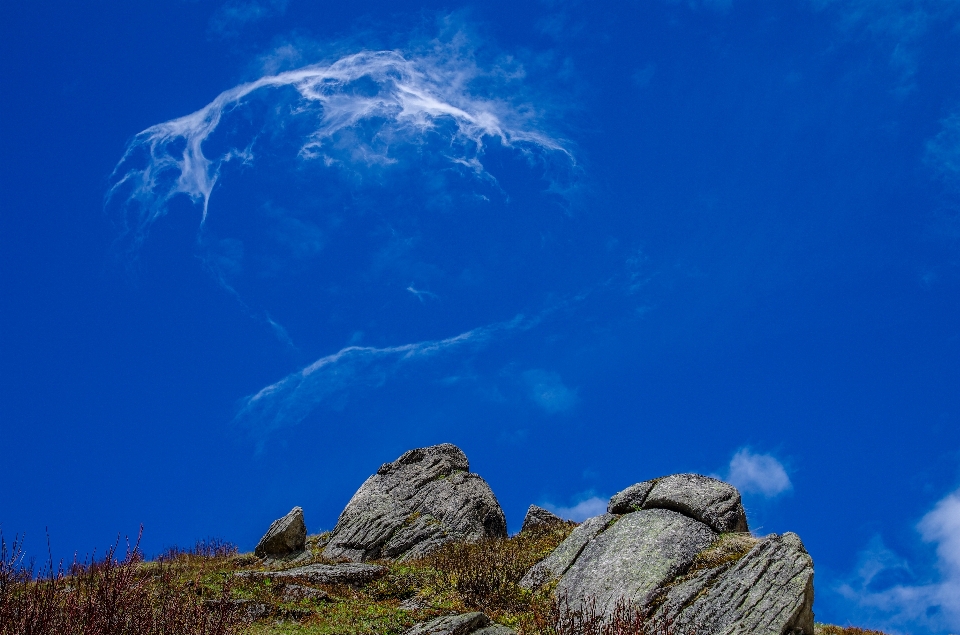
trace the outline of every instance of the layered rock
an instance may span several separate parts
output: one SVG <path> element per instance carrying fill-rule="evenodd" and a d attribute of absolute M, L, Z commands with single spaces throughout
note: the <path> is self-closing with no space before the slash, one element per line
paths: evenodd
<path fill-rule="evenodd" d="M 740 559 L 700 571 L 665 591 L 662 604 L 654 614 L 653 622 L 660 625 L 670 624 L 677 635 L 692 635 L 705 632 L 720 635 L 747 633 L 754 635 L 787 635 L 797 633 L 812 635 L 814 631 L 813 600 L 813 562 L 796 534 L 786 533 L 781 536 L 772 534 L 760 540 Z"/>
<path fill-rule="evenodd" d="M 717 479 L 694 474 L 678 474 L 657 479 L 643 503 L 643 509 L 654 509 L 658 508 L 673 510 L 702 522 L 718 533 L 744 532 L 748 530 L 745 512 L 742 506 L 740 493 L 735 487 Z"/>
<path fill-rule="evenodd" d="M 740 495 L 735 487 L 717 479 L 695 474 L 677 474 L 635 484 L 614 495 L 608 505 L 608 513 L 624 514 L 645 509 L 667 509 L 679 512 L 710 526 L 715 532 L 748 532 L 747 522 Z"/>
<path fill-rule="evenodd" d="M 484 538 L 507 537 L 505 517 L 496 498 L 487 483 L 478 475 L 469 473 L 469 463 L 464 453 L 451 443 L 410 450 L 393 462 L 385 464 L 360 487 L 341 514 L 323 553 L 329 559 L 343 559 L 358 562 L 380 559 L 396 559 L 418 557 L 447 542 L 457 540 L 474 541 Z"/>
<path fill-rule="evenodd" d="M 294 507 L 287 515 L 272 522 L 265 535 L 261 538 L 254 551 L 255 555 L 262 558 L 269 557 L 282 557 L 301 552 L 305 550 L 307 532 L 302 508 Z"/>

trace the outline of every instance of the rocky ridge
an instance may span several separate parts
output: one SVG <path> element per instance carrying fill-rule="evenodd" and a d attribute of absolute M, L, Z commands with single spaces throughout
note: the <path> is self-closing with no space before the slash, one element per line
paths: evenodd
<path fill-rule="evenodd" d="M 798 536 L 792 533 L 755 537 L 748 533 L 747 521 L 738 490 L 725 482 L 695 474 L 676 474 L 637 483 L 612 496 L 606 513 L 580 523 L 556 548 L 526 572 L 518 584 L 536 594 L 562 599 L 571 610 L 591 610 L 606 620 L 625 607 L 643 617 L 646 631 L 677 634 L 813 635 L 813 563 Z M 385 574 L 388 569 L 368 561 L 386 562 L 421 558 L 446 543 L 507 537 L 505 517 L 490 487 L 479 475 L 469 473 L 469 460 L 457 446 L 444 444 L 410 450 L 369 477 L 348 503 L 322 548 L 323 562 L 280 571 L 249 572 L 243 575 L 265 576 L 303 592 L 299 584 L 365 584 Z M 407 635 L 508 635 L 515 631 L 492 622 L 483 612 L 441 616 L 414 626 Z M 297 509 L 272 524 L 256 553 L 268 560 L 278 549 L 290 555 L 300 544 Z M 535 505 L 528 510 L 521 532 L 535 532 L 567 522 Z M 415 597 L 404 603 L 421 607 Z"/>

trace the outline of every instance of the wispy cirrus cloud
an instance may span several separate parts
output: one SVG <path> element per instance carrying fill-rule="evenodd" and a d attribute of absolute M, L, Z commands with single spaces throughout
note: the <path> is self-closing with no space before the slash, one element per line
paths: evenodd
<path fill-rule="evenodd" d="M 875 537 L 861 555 L 857 570 L 851 580 L 840 585 L 837 591 L 855 606 L 862 619 L 868 619 L 887 630 L 913 632 L 956 632 L 960 627 L 960 489 L 943 498 L 916 525 L 922 541 L 936 545 L 938 579 L 922 581 L 903 559 L 885 546 L 879 537 Z"/>
<path fill-rule="evenodd" d="M 276 70 L 225 91 L 196 112 L 149 127 L 132 139 L 113 173 L 107 204 L 120 218 L 123 246 L 136 252 L 159 220 L 185 207 L 199 213 L 197 249 L 206 268 L 250 315 L 264 322 L 288 348 L 295 348 L 288 332 L 273 316 L 297 314 L 289 309 L 304 293 L 326 294 L 327 303 L 316 302 L 309 307 L 351 312 L 378 292 L 369 282 L 393 268 L 434 279 L 459 280 L 453 276 L 466 266 L 455 249 L 439 254 L 423 235 L 449 243 L 460 237 L 436 229 L 439 209 L 456 213 L 465 199 L 487 205 L 487 196 L 509 198 L 484 165 L 490 153 L 512 162 L 512 179 L 526 167 L 547 193 L 559 190 L 554 181 L 576 173 L 576 161 L 565 143 L 546 131 L 541 111 L 526 98 L 521 64 L 498 57 L 482 68 L 466 36 L 445 34 L 402 50 L 365 50 L 284 71 Z M 479 326 L 456 336 L 385 347 L 346 346 L 244 399 L 236 421 L 262 432 L 300 423 L 317 406 L 345 398 L 353 390 L 381 384 L 401 367 L 486 345 L 491 339 L 531 327 L 538 317 Z M 405 291 L 439 311 L 443 304 L 415 278 Z M 277 283 L 265 294 L 263 281 L 280 278 L 295 293 L 278 300 Z M 244 194 L 221 207 L 213 200 L 229 184 Z M 286 303 L 287 312 L 263 309 L 250 296 L 258 292 L 273 303 Z M 234 3 L 236 19 L 260 15 L 252 3 Z M 287 50 L 284 59 L 298 58 Z"/>
<path fill-rule="evenodd" d="M 759 494 L 768 498 L 773 498 L 792 489 L 792 484 L 784 467 L 775 457 L 769 454 L 760 454 L 752 452 L 749 448 L 742 448 L 736 452 L 730 462 L 727 473 L 723 480 L 733 485 L 745 493 Z"/>
<path fill-rule="evenodd" d="M 224 167 L 231 163 L 254 164 L 259 151 L 268 151 L 280 131 L 297 130 L 298 142 L 291 144 L 300 159 L 328 166 L 388 166 L 396 162 L 397 146 L 421 146 L 429 137 L 439 137 L 448 165 L 484 177 L 482 158 L 488 139 L 525 153 L 560 156 L 562 161 L 572 163 L 572 156 L 562 143 L 535 127 L 536 111 L 493 97 L 481 97 L 471 92 L 470 84 L 481 72 L 470 58 L 455 50 L 442 49 L 419 55 L 406 55 L 400 51 L 360 51 L 327 64 L 315 64 L 271 75 L 229 89 L 196 112 L 148 128 L 134 137 L 114 172 L 107 201 L 120 203 L 127 232 L 140 241 L 153 223 L 167 213 L 169 201 L 182 194 L 202 206 L 202 224 L 207 218 L 211 195 Z M 280 115 L 234 137 L 216 153 L 210 153 L 214 135 L 232 118 L 250 117 L 244 110 L 265 103 Z"/>

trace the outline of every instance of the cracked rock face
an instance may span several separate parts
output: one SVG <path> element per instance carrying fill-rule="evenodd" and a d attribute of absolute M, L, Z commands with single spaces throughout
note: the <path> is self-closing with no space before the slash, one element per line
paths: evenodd
<path fill-rule="evenodd" d="M 570 567 L 582 552 L 586 545 L 600 533 L 606 529 L 617 517 L 611 514 L 605 514 L 587 520 L 577 526 L 569 536 L 552 552 L 543 560 L 532 567 L 525 575 L 519 584 L 524 588 L 533 589 L 559 579 Z"/>
<path fill-rule="evenodd" d="M 378 559 L 402 559 L 420 556 L 447 542 L 457 540 L 473 541 L 490 537 L 507 537 L 506 521 L 499 504 L 488 484 L 478 475 L 469 473 L 469 463 L 464 453 L 451 443 L 408 451 L 393 462 L 385 464 L 361 486 L 341 514 L 323 554 L 327 558 L 360 562 Z"/>
<path fill-rule="evenodd" d="M 625 601 L 636 607 L 646 606 L 656 590 L 688 569 L 698 553 L 716 540 L 717 534 L 703 523 L 673 511 L 661 509 L 639 511 L 625 515 L 586 544 L 581 553 L 562 576 L 556 590 L 557 594 L 566 597 L 574 609 L 580 608 L 584 600 L 594 600 L 598 611 L 610 616 L 619 601 Z"/>
<path fill-rule="evenodd" d="M 814 633 L 813 599 L 813 562 L 796 534 L 787 533 L 782 535 L 771 534 L 760 541 L 741 559 L 702 572 L 668 590 L 665 601 L 655 614 L 655 623 L 672 624 L 673 632 L 682 635 L 707 632 L 722 635 L 745 633 L 760 635 L 790 635 L 800 633 L 807 635 Z"/>
<path fill-rule="evenodd" d="M 287 515 L 274 521 L 259 542 L 254 552 L 257 557 L 278 557 L 301 552 L 305 549 L 307 532 L 304 520 L 302 507 L 294 507 Z"/>

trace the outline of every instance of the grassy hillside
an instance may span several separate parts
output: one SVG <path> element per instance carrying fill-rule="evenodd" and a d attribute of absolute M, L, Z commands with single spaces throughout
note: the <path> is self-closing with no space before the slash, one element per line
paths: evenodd
<path fill-rule="evenodd" d="M 316 585 L 278 582 L 241 573 L 265 570 L 260 560 L 223 542 L 202 542 L 187 550 L 171 549 L 153 561 L 144 561 L 135 546 L 121 557 L 113 550 L 100 560 L 36 574 L 23 564 L 19 545 L 0 542 L 0 635 L 295 635 L 400 634 L 419 621 L 454 612 L 483 611 L 495 621 L 513 627 L 521 635 L 629 635 L 642 629 L 642 617 L 625 609 L 619 612 L 613 624 L 604 624 L 593 615 L 571 611 L 544 592 L 533 593 L 517 585 L 525 572 L 557 546 L 573 529 L 572 523 L 535 532 L 472 544 L 452 543 L 422 559 L 403 562 L 383 562 L 389 573 L 364 585 Z M 869 635 L 870 631 L 819 625 L 817 635 Z M 308 539 L 313 562 L 324 562 L 320 554 L 325 535 Z"/>

